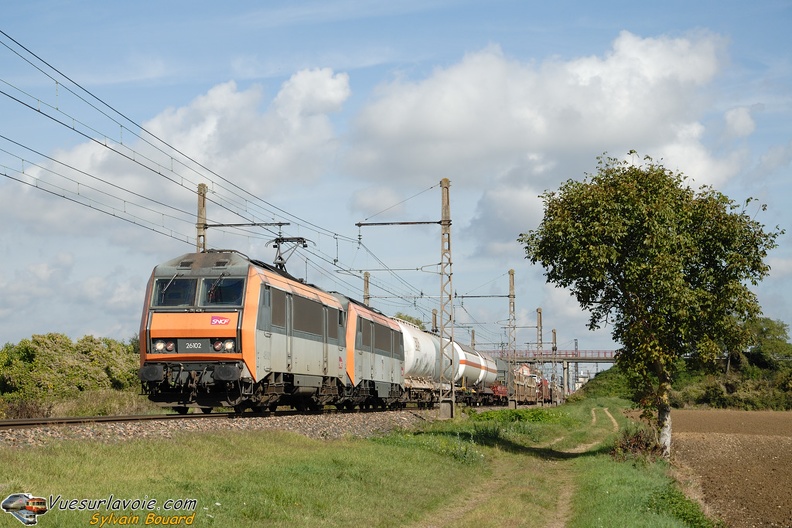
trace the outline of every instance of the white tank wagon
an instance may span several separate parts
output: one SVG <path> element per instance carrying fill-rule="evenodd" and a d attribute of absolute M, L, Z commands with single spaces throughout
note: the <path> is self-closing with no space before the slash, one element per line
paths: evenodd
<path fill-rule="evenodd" d="M 438 337 L 424 331 L 417 326 L 407 321 L 395 319 L 402 332 L 404 352 L 404 400 L 417 403 L 421 407 L 434 405 L 438 401 L 437 384 L 439 377 L 438 369 L 440 352 L 440 342 Z"/>
<path fill-rule="evenodd" d="M 405 401 L 433 404 L 437 402 L 442 374 L 442 369 L 446 369 L 445 375 L 451 377 L 459 392 L 458 401 L 472 405 L 493 403 L 494 397 L 491 387 L 498 377 L 498 368 L 495 360 L 490 355 L 477 351 L 469 346 L 453 341 L 451 348 L 455 369 L 451 371 L 448 358 L 442 356 L 439 336 L 422 330 L 417 326 L 409 322 L 397 320 L 403 336 L 404 346 L 404 377 Z"/>
<path fill-rule="evenodd" d="M 455 378 L 455 383 L 459 388 L 457 400 L 470 406 L 481 405 L 491 405 L 495 403 L 496 397 L 493 391 L 492 387 L 498 376 L 497 364 L 493 358 L 487 354 L 476 350 L 469 346 L 454 342 L 455 360 L 458 366 Z"/>

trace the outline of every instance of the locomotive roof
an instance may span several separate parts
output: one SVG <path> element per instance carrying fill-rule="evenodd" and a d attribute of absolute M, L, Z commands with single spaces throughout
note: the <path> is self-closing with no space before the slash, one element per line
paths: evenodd
<path fill-rule="evenodd" d="M 262 268 L 291 280 L 306 284 L 303 280 L 293 276 L 283 269 L 279 269 L 260 260 L 253 259 L 238 251 L 225 249 L 216 250 L 212 249 L 203 252 L 185 254 L 165 262 L 156 266 L 156 271 L 164 275 L 171 275 L 176 273 L 188 275 L 192 272 L 206 274 L 207 268 L 223 273 L 238 275 L 246 275 L 249 264 Z M 313 285 L 307 285 L 319 289 L 321 289 Z"/>
<path fill-rule="evenodd" d="M 219 273 L 223 272 L 228 274 L 241 275 L 246 275 L 248 265 L 249 261 L 240 254 L 234 252 L 230 252 L 210 251 L 212 252 L 192 253 L 185 254 L 165 262 L 156 266 L 155 273 L 165 275 L 173 275 L 177 273 L 181 275 L 199 274 L 205 274 L 207 268 L 215 270 Z"/>
<path fill-rule="evenodd" d="M 221 249 L 217 250 L 211 249 L 204 252 L 185 254 L 155 266 L 154 275 L 162 277 L 172 277 L 176 275 L 183 277 L 195 276 L 202 277 L 215 274 L 220 275 L 247 276 L 248 268 L 251 264 L 256 267 L 298 284 L 305 288 L 312 289 L 325 294 L 334 295 L 315 285 L 293 276 L 284 269 L 268 264 L 260 260 L 250 258 L 246 255 L 236 250 Z"/>

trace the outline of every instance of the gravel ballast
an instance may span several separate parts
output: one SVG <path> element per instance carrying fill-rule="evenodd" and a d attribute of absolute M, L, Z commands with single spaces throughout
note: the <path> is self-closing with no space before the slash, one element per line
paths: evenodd
<path fill-rule="evenodd" d="M 438 415 L 438 410 L 404 410 L 398 411 L 312 415 L 280 416 L 244 416 L 232 418 L 222 417 L 209 419 L 155 420 L 127 422 L 92 423 L 72 425 L 41 426 L 0 431 L 0 444 L 12 447 L 42 446 L 63 440 L 94 441 L 109 443 L 142 438 L 173 438 L 179 435 L 204 432 L 278 430 L 288 431 L 316 439 L 335 439 L 347 437 L 367 437 L 385 433 L 398 429 L 408 429 L 422 423 L 436 419 Z"/>

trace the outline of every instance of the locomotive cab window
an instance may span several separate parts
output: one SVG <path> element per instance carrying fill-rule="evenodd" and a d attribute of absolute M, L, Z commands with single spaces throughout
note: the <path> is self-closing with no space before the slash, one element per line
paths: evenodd
<path fill-rule="evenodd" d="M 152 302 L 153 306 L 167 307 L 172 306 L 187 306 L 194 305 L 197 281 L 194 279 L 179 278 L 175 276 L 171 278 L 160 278 L 155 281 Z"/>
<path fill-rule="evenodd" d="M 238 278 L 223 276 L 203 279 L 200 306 L 213 306 L 217 305 L 234 306 L 238 306 L 242 304 L 245 282 L 245 278 Z"/>

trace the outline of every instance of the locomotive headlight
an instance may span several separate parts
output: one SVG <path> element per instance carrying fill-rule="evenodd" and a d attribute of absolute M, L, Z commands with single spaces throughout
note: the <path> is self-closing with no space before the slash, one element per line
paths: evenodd
<path fill-rule="evenodd" d="M 230 353 L 235 351 L 235 339 L 228 339 L 224 340 L 220 339 L 216 339 L 212 344 L 214 351 L 219 352 Z"/>
<path fill-rule="evenodd" d="M 153 352 L 160 353 L 172 353 L 175 351 L 176 347 L 175 341 L 167 340 L 156 340 L 153 344 Z"/>

